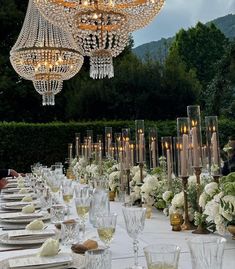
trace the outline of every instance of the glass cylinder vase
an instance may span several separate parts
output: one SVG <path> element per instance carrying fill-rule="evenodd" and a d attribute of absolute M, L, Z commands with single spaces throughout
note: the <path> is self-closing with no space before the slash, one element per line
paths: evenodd
<path fill-rule="evenodd" d="M 152 169 L 156 168 L 159 164 L 158 159 L 158 142 L 157 129 L 155 128 L 150 128 L 149 131 L 149 153 L 150 165 L 150 169 Z"/>
<path fill-rule="evenodd" d="M 135 122 L 136 140 L 136 159 L 137 163 L 142 164 L 145 162 L 145 144 L 144 127 L 144 120 L 136 120 Z"/>
<path fill-rule="evenodd" d="M 220 150 L 219 141 L 218 124 L 218 120 L 217 116 L 207 116 L 206 118 L 205 116 L 206 134 L 207 148 L 208 152 L 209 162 L 209 171 L 210 171 L 212 175 L 219 175 L 220 173 L 220 166 L 221 168 L 220 161 Z"/>
<path fill-rule="evenodd" d="M 192 141 L 192 163 L 193 167 L 202 167 L 202 155 L 201 148 L 202 144 L 201 127 L 201 123 L 200 106 L 194 105 L 190 106 L 187 106 L 187 113 L 189 120 L 189 126 L 190 134 Z"/>

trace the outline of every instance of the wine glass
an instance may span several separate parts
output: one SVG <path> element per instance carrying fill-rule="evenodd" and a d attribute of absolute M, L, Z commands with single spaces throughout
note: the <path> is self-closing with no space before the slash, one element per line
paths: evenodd
<path fill-rule="evenodd" d="M 138 242 L 137 238 L 140 232 L 142 232 L 144 228 L 145 222 L 145 220 L 146 208 L 128 207 L 123 207 L 122 209 L 126 226 L 126 229 L 128 234 L 133 240 L 134 260 L 134 266 L 130 267 L 132 269 L 142 269 L 143 267 L 138 265 Z"/>
<path fill-rule="evenodd" d="M 97 216 L 96 222 L 97 230 L 100 240 L 104 243 L 107 248 L 108 248 L 113 238 L 114 233 L 115 233 L 117 217 L 117 214 L 113 213 L 112 215 L 111 213 L 106 215 L 101 215 Z"/>
<path fill-rule="evenodd" d="M 47 182 L 49 186 L 51 191 L 53 194 L 53 199 L 54 203 L 57 203 L 56 194 L 59 193 L 62 182 L 62 177 L 58 176 L 55 175 L 53 171 L 51 171 Z"/>
<path fill-rule="evenodd" d="M 83 236 L 84 238 L 85 230 L 85 223 L 87 219 L 88 214 L 90 209 L 90 205 L 91 201 L 90 196 L 82 196 L 84 197 L 79 197 L 75 198 L 75 202 L 77 214 L 80 220 L 81 220 L 81 224 L 82 228 L 81 228 L 83 232 Z"/>
<path fill-rule="evenodd" d="M 68 218 L 70 214 L 70 209 L 69 205 L 71 201 L 73 198 L 74 189 L 72 185 L 72 181 L 68 180 L 64 180 L 62 183 L 62 194 L 63 200 L 67 207 L 67 214 Z"/>
<path fill-rule="evenodd" d="M 46 187 L 39 189 L 38 187 L 37 191 L 37 195 L 38 194 L 41 207 L 41 210 L 45 210 L 46 212 L 50 207 L 51 209 L 52 203 L 52 196 L 50 192 L 49 193 L 49 188 L 47 187 Z"/>

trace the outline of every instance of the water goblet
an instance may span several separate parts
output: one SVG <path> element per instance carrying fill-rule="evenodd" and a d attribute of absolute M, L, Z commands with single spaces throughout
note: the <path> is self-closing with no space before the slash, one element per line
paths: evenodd
<path fill-rule="evenodd" d="M 111 269 L 111 251 L 108 249 L 95 249 L 93 250 L 89 250 L 85 252 L 85 269 Z"/>
<path fill-rule="evenodd" d="M 128 234 L 133 240 L 134 260 L 134 266 L 130 267 L 132 269 L 143 269 L 143 267 L 138 264 L 138 240 L 137 240 L 139 233 L 143 231 L 145 223 L 145 220 L 146 208 L 128 207 L 123 207 L 122 209 L 124 217 L 126 228 Z"/>
<path fill-rule="evenodd" d="M 65 245 L 70 246 L 75 243 L 77 243 L 79 236 L 79 226 L 77 222 L 62 222 L 61 225 L 61 241 L 62 245 Z"/>
<path fill-rule="evenodd" d="M 98 234 L 100 239 L 105 245 L 108 248 L 113 238 L 114 233 L 115 233 L 117 217 L 117 214 L 113 213 L 114 214 L 110 213 L 111 214 L 102 215 L 98 215 L 96 221 L 96 225 Z"/>
<path fill-rule="evenodd" d="M 192 269 L 220 269 L 222 268 L 222 264 L 224 251 L 224 245 L 226 241 L 226 239 L 222 237 L 214 236 L 209 236 L 203 237 L 199 236 L 191 239 L 188 242 L 189 247 L 191 256 L 192 265 Z"/>
<path fill-rule="evenodd" d="M 178 269 L 178 264 L 180 252 L 180 248 L 178 246 L 169 244 L 154 244 L 148 246 L 144 248 L 145 258 L 146 256 L 147 265 L 148 269 Z"/>

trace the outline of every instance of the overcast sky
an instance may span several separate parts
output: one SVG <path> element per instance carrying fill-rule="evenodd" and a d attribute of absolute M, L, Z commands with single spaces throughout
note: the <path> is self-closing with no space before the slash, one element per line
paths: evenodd
<path fill-rule="evenodd" d="M 235 14 L 235 0 L 166 0 L 165 5 L 159 15 L 155 18 L 153 22 L 146 27 L 138 31 L 133 34 L 134 37 L 135 47 L 139 45 L 153 41 L 157 41 L 163 37 L 167 38 L 173 36 L 179 29 L 183 28 L 187 28 L 195 25 L 199 21 L 203 22 L 207 22 L 216 18 L 226 15 L 230 13 Z"/>

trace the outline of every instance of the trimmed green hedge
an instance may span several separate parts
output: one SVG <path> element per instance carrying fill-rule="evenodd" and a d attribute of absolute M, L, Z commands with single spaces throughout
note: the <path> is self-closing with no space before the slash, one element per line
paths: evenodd
<path fill-rule="evenodd" d="M 64 161 L 67 155 L 67 143 L 74 141 L 74 135 L 76 132 L 81 133 L 82 137 L 86 135 L 86 130 L 91 129 L 94 131 L 94 137 L 95 139 L 97 134 L 104 134 L 104 128 L 107 126 L 113 126 L 113 132 L 120 132 L 122 128 L 132 128 L 134 131 L 134 121 L 94 121 L 96 122 L 68 123 L 56 123 L 42 124 L 20 123 L 0 123 L 0 168 L 6 168 L 10 167 L 23 172 L 29 171 L 31 163 L 32 164 L 39 161 L 45 164 L 50 165 L 57 161 Z M 157 125 L 159 136 L 176 136 L 176 121 L 159 121 L 155 122 L 145 121 L 146 130 L 150 127 Z M 227 137 L 235 133 L 235 121 L 222 120 L 219 122 L 221 145 L 224 145 L 227 141 Z"/>

